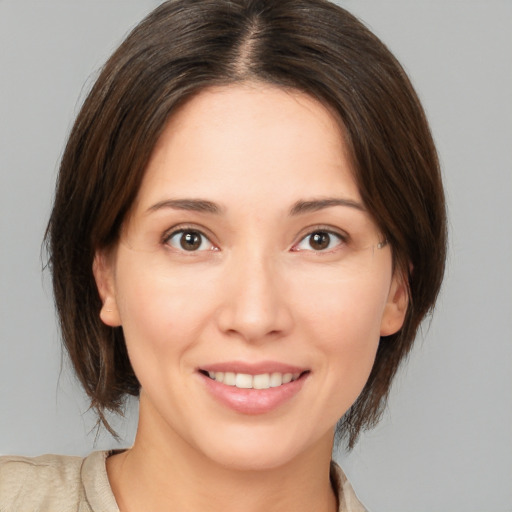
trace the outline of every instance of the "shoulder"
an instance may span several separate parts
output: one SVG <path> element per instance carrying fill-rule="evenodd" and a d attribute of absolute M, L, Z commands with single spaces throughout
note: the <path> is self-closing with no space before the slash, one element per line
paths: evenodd
<path fill-rule="evenodd" d="M 356 496 L 356 494 L 346 476 L 338 464 L 331 460 L 331 469 L 330 473 L 331 481 L 337 492 L 339 503 L 339 512 L 366 512 L 366 509 Z"/>
<path fill-rule="evenodd" d="M 37 457 L 5 456 L 0 458 L 0 511 L 25 511 L 40 510 L 90 512 L 82 479 L 82 471 L 84 463 L 89 457 L 85 459 L 72 456 L 45 455 Z M 99 451 L 97 458 L 104 459 Z"/>

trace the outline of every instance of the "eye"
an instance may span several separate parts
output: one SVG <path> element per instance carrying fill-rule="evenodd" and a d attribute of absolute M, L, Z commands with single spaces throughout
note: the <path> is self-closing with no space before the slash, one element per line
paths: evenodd
<path fill-rule="evenodd" d="M 343 245 L 346 241 L 346 237 L 344 237 L 340 234 L 325 230 L 317 230 L 310 233 L 299 241 L 292 249 L 294 251 L 314 251 L 318 252 L 332 250 L 339 246 Z"/>
<path fill-rule="evenodd" d="M 164 239 L 164 243 L 175 249 L 182 251 L 192 252 L 212 250 L 215 250 L 215 247 L 209 239 L 201 232 L 193 229 L 181 229 L 172 233 Z"/>

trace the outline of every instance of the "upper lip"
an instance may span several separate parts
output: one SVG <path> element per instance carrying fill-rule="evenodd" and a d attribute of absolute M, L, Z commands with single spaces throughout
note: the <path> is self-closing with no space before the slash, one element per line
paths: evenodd
<path fill-rule="evenodd" d="M 207 372 L 227 372 L 240 373 L 254 375 L 269 373 L 293 373 L 291 374 L 307 372 L 308 368 L 288 364 L 275 361 L 247 362 L 241 361 L 225 361 L 201 366 L 197 369 Z"/>

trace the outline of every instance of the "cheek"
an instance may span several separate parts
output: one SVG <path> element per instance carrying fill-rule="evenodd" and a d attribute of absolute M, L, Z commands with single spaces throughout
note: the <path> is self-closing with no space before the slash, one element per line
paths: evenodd
<path fill-rule="evenodd" d="M 160 367 L 164 368 L 172 359 L 179 362 L 181 354 L 195 344 L 204 319 L 208 317 L 208 310 L 211 306 L 211 301 L 201 288 L 201 283 L 193 279 L 188 280 L 183 277 L 148 269 L 146 265 L 140 263 L 134 254 L 118 262 L 116 275 L 117 287 L 117 301 L 127 347 L 136 375 Z"/>
<path fill-rule="evenodd" d="M 364 278 L 336 280 L 315 284 L 311 283 L 306 299 L 300 305 L 302 318 L 307 319 L 311 327 L 318 335 L 312 338 L 322 339 L 324 343 L 334 351 L 339 350 L 343 347 L 351 347 L 355 350 L 364 350 L 367 343 L 371 344 L 380 337 L 380 325 L 387 299 L 389 281 L 386 275 L 369 275 Z"/>
<path fill-rule="evenodd" d="M 325 394 L 323 402 L 331 420 L 335 422 L 344 414 L 357 398 L 365 385 L 373 365 L 380 338 L 380 323 L 387 297 L 387 280 L 376 276 L 368 279 L 357 279 L 334 283 L 322 291 L 317 290 L 309 296 L 309 307 L 304 304 L 302 308 L 302 317 L 308 331 L 308 337 L 320 356 L 320 372 L 325 380 L 323 387 Z"/>

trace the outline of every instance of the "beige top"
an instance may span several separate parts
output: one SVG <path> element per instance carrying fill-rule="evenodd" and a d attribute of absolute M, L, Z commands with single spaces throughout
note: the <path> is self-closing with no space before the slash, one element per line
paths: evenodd
<path fill-rule="evenodd" d="M 105 451 L 97 451 L 85 458 L 69 456 L 47 455 L 32 458 L 15 456 L 0 457 L 0 512 L 119 512 L 107 475 L 105 461 L 109 453 Z M 339 512 L 365 512 L 364 508 L 357 498 L 349 482 L 337 464 L 332 463 L 331 478 L 337 488 L 340 503 Z"/>

